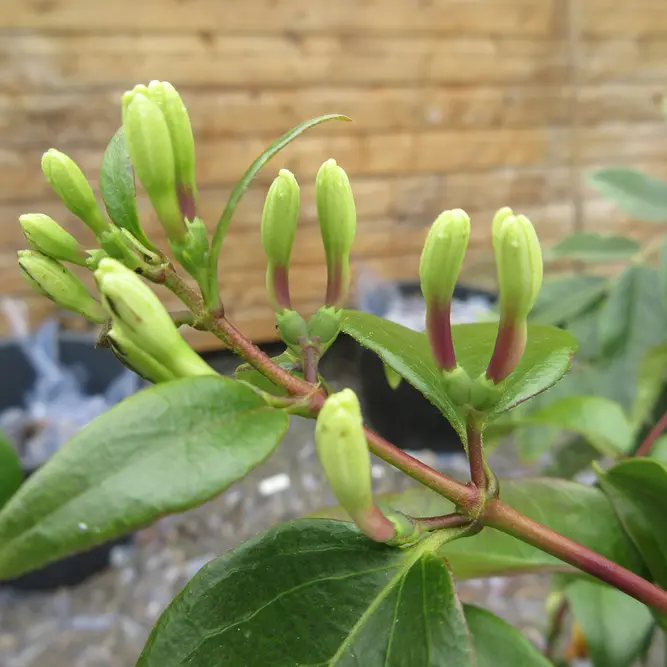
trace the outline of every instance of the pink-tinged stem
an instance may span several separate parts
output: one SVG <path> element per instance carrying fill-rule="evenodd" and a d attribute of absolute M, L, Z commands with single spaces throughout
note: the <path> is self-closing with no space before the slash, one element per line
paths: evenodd
<path fill-rule="evenodd" d="M 637 450 L 635 455 L 640 457 L 649 455 L 650 452 L 653 445 L 658 438 L 667 428 L 667 411 L 653 427 L 647 435 Z"/>
<path fill-rule="evenodd" d="M 289 282 L 289 276 L 287 267 L 277 265 L 272 266 L 272 288 L 274 298 L 277 304 L 283 308 L 291 309 L 291 302 Z"/>
<path fill-rule="evenodd" d="M 196 217 L 196 204 L 194 195 L 192 191 L 184 186 L 180 185 L 177 190 L 177 196 L 180 210 L 184 218 L 191 221 Z"/>
<path fill-rule="evenodd" d="M 456 369 L 456 359 L 451 330 L 451 322 L 450 318 L 451 310 L 451 301 L 445 305 L 440 305 L 430 304 L 427 310 L 426 327 L 430 343 L 435 360 L 438 367 L 444 370 L 450 371 Z"/>
<path fill-rule="evenodd" d="M 467 425 L 467 434 L 468 454 L 471 477 L 472 482 L 476 488 L 485 490 L 487 485 L 486 475 L 484 467 L 483 447 L 481 430 L 473 423 L 470 420 Z"/>
<path fill-rule="evenodd" d="M 517 366 L 525 349 L 527 333 L 527 327 L 525 322 L 514 324 L 504 324 L 501 319 L 493 353 L 486 372 L 487 378 L 495 383 L 502 382 Z"/>
<path fill-rule="evenodd" d="M 386 542 L 392 538 L 396 531 L 394 524 L 387 518 L 377 506 L 373 505 L 373 508 L 357 513 L 352 517 L 355 523 L 363 533 L 371 539 L 377 542 Z"/>

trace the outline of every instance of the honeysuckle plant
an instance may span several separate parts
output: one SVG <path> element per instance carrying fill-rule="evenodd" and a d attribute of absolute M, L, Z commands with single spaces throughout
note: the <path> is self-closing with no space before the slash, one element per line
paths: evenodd
<path fill-rule="evenodd" d="M 20 218 L 31 249 L 19 253 L 19 267 L 31 286 L 60 305 L 102 325 L 98 344 L 110 347 L 121 362 L 154 384 L 90 423 L 24 484 L 16 484 L 16 461 L 0 448 L 5 471 L 0 484 L 0 578 L 11 578 L 203 502 L 221 493 L 275 452 L 291 418 L 315 419 L 315 441 L 324 474 L 340 505 L 273 528 L 208 563 L 162 613 L 136 663 L 138 667 L 296 666 L 335 665 L 446 667 L 546 665 L 585 653 L 600 667 L 628 665 L 645 650 L 655 628 L 667 628 L 667 534 L 664 515 L 667 492 L 667 468 L 655 458 L 632 458 L 599 470 L 594 487 L 557 479 L 498 480 L 485 456 L 484 431 L 506 412 L 552 386 L 566 373 L 577 346 L 573 334 L 555 327 L 527 322 L 542 283 L 542 255 L 533 224 L 524 216 L 502 207 L 491 224 L 500 295 L 500 322 L 451 326 L 449 315 L 453 290 L 465 253 L 472 221 L 461 209 L 442 212 L 427 235 L 419 269 L 429 315 L 426 335 L 345 306 L 350 283 L 350 254 L 357 224 L 353 190 L 345 170 L 332 159 L 325 160 L 316 177 L 317 208 L 326 259 L 327 287 L 321 306 L 313 315 L 292 309 L 288 272 L 299 213 L 299 189 L 295 175 L 283 169 L 269 188 L 261 222 L 262 246 L 267 258 L 267 293 L 286 351 L 271 359 L 236 328 L 226 314 L 218 283 L 218 256 L 238 202 L 260 168 L 301 133 L 323 122 L 348 120 L 340 115 L 321 116 L 288 131 L 256 159 L 235 187 L 217 224 L 210 226 L 199 217 L 192 129 L 179 93 L 168 83 L 150 82 L 123 95 L 122 124 L 103 157 L 100 178 L 103 212 L 82 172 L 70 158 L 51 148 L 43 157 L 43 171 L 64 205 L 93 230 L 99 247 L 86 250 L 48 215 L 31 213 Z M 456 428 L 471 465 L 469 481 L 458 481 L 416 459 L 364 426 L 358 399 L 349 388 L 332 394 L 318 371 L 319 361 L 342 331 L 380 356 L 390 371 L 422 392 Z M 535 647 L 514 628 L 484 609 L 458 602 L 454 579 L 558 571 L 548 605 L 553 620 L 544 647 Z M 243 360 L 233 378 L 220 376 L 194 352 L 177 330 L 184 324 L 212 333 Z M 376 498 L 371 483 L 371 457 L 376 456 L 415 480 L 416 488 L 406 493 Z M 144 233 L 137 210 L 134 175 L 148 193 L 177 261 L 172 261 Z M 153 284 L 168 288 L 183 302 L 183 311 L 169 314 L 151 288 Z M 573 641 L 559 653 L 558 637 L 568 612 L 576 619 Z M 93 273 L 97 297 L 64 265 L 69 262 Z"/>

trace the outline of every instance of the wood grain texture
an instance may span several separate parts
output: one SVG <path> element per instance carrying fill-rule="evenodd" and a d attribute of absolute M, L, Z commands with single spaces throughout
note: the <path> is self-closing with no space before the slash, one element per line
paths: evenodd
<path fill-rule="evenodd" d="M 96 190 L 102 151 L 120 123 L 120 95 L 133 84 L 160 77 L 178 86 L 190 111 L 197 142 L 197 172 L 200 185 L 199 213 L 212 228 L 234 183 L 269 142 L 304 119 L 333 111 L 348 114 L 355 122 L 324 125 L 310 131 L 264 168 L 239 207 L 221 255 L 221 285 L 230 318 L 253 338 L 267 341 L 276 335 L 264 291 L 264 261 L 259 242 L 259 222 L 267 186 L 281 166 L 294 170 L 301 185 L 302 205 L 291 280 L 294 303 L 307 312 L 317 309 L 325 288 L 314 192 L 314 176 L 322 161 L 333 156 L 349 173 L 355 190 L 359 231 L 353 259 L 354 275 L 369 271 L 388 279 L 415 280 L 422 243 L 429 225 L 442 209 L 462 207 L 471 213 L 473 229 L 462 280 L 493 288 L 495 272 L 490 241 L 490 221 L 496 209 L 507 204 L 532 217 L 546 245 L 578 227 L 628 233 L 644 241 L 658 233 L 657 228 L 629 220 L 585 184 L 586 169 L 625 162 L 667 177 L 667 132 L 659 112 L 667 74 L 667 4 L 662 0 L 589 0 L 572 3 L 570 14 L 560 0 L 363 0 L 113 0 L 28 0 L 2 4 L 0 23 L 0 293 L 27 297 L 33 322 L 55 311 L 52 303 L 31 294 L 18 275 L 14 252 L 26 245 L 16 221 L 22 212 L 47 212 L 91 246 L 95 240 L 80 222 L 68 214 L 44 181 L 39 165 L 42 152 L 55 145 L 78 161 Z M 142 192 L 137 199 L 145 230 L 164 248 L 166 238 Z M 202 350 L 219 344 L 210 336 L 189 330 L 185 336 Z M 167 305 L 176 307 L 173 295 L 165 295 Z"/>

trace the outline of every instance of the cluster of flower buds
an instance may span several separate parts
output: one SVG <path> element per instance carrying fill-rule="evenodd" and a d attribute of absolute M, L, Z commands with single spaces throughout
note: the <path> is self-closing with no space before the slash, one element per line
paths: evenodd
<path fill-rule="evenodd" d="M 527 317 L 537 298 L 542 282 L 542 257 L 538 238 L 530 221 L 523 215 L 514 215 L 510 208 L 502 208 L 494 217 L 492 232 L 499 288 L 500 322 L 495 346 L 486 373 L 474 379 L 457 363 L 451 327 L 451 303 L 470 235 L 470 217 L 460 209 L 444 212 L 435 220 L 427 236 L 420 261 L 420 278 L 427 309 L 427 331 L 434 358 L 442 373 L 450 398 L 459 405 L 482 411 L 491 408 L 501 397 L 501 387 L 497 386 L 517 367 L 525 349 L 527 330 Z"/>
<path fill-rule="evenodd" d="M 217 374 L 182 338 L 171 317 L 150 287 L 135 273 L 116 260 L 105 258 L 100 263 L 94 275 L 102 298 L 102 303 L 113 325 L 107 335 L 113 350 L 120 359 L 140 375 L 154 382 L 198 375 Z"/>
<path fill-rule="evenodd" d="M 299 186 L 293 174 L 287 170 L 281 170 L 269 189 L 264 205 L 261 227 L 262 244 L 267 257 L 266 287 L 269 300 L 275 313 L 277 327 L 285 343 L 300 356 L 306 348 L 314 349 L 318 357 L 332 345 L 339 332 L 343 306 L 348 296 L 350 281 L 350 255 L 356 230 L 356 211 L 352 189 L 346 172 L 331 158 L 321 166 L 316 177 L 316 195 L 319 224 L 325 252 L 327 271 L 327 285 L 324 305 L 307 321 L 292 308 L 289 283 L 289 265 L 299 217 L 300 197 Z"/>
<path fill-rule="evenodd" d="M 419 528 L 406 516 L 397 512 L 383 512 L 373 500 L 370 455 L 364 431 L 359 401 L 352 389 L 345 389 L 328 397 L 318 416 L 315 433 L 316 449 L 326 477 L 338 501 L 362 532 L 373 540 L 397 545 L 412 542 L 420 536 Z"/>

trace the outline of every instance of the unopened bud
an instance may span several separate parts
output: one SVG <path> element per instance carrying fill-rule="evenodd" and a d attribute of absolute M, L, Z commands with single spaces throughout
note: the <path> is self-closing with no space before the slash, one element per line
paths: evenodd
<path fill-rule="evenodd" d="M 517 366 L 524 352 L 527 334 L 527 317 L 537 298 L 541 287 L 543 271 L 542 255 L 538 238 L 531 222 L 523 215 L 515 216 L 510 208 L 502 208 L 495 216 L 492 230 L 494 250 L 496 259 L 499 289 L 500 315 L 499 329 L 493 353 L 486 374 L 492 382 L 497 383 L 505 379 Z"/>
<path fill-rule="evenodd" d="M 446 392 L 451 401 L 456 405 L 461 406 L 470 405 L 471 399 L 472 381 L 464 368 L 460 366 L 456 366 L 452 371 L 443 372 L 443 379 Z"/>
<path fill-rule="evenodd" d="M 153 358 L 170 372 L 179 377 L 216 374 L 182 338 L 171 317 L 150 287 L 144 283 L 140 277 L 116 260 L 107 258 L 101 261 L 95 275 L 104 305 L 112 319 L 114 328 L 119 331 L 138 348 Z"/>
<path fill-rule="evenodd" d="M 328 397 L 321 410 L 316 423 L 315 436 L 316 448 L 326 477 L 338 501 L 364 533 L 376 541 L 386 542 L 393 538 L 396 531 L 393 523 L 387 519 L 374 503 L 372 491 L 370 456 L 364 432 L 359 402 L 354 392 L 349 388 Z"/>
<path fill-rule="evenodd" d="M 162 112 L 168 128 L 172 146 L 175 172 L 175 180 L 179 203 L 183 217 L 192 221 L 196 215 L 196 205 L 197 191 L 195 171 L 195 146 L 191 122 L 186 108 L 179 94 L 169 82 L 151 81 L 148 86 L 148 92 L 149 96 Z"/>
<path fill-rule="evenodd" d="M 470 234 L 470 218 L 461 208 L 442 212 L 431 226 L 425 242 L 420 261 L 420 281 L 427 308 L 426 327 L 434 357 L 439 367 L 444 370 L 451 371 L 456 368 L 456 359 L 451 330 L 451 302 L 466 250 Z"/>
<path fill-rule="evenodd" d="M 276 313 L 275 318 L 277 329 L 283 341 L 290 349 L 298 353 L 302 344 L 308 342 L 308 325 L 302 316 L 297 311 L 286 309 L 279 313 Z"/>
<path fill-rule="evenodd" d="M 186 232 L 184 217 L 181 211 L 176 188 L 174 154 L 168 126 L 160 107 L 143 91 L 147 91 L 145 85 L 125 93 L 123 97 L 123 129 L 127 146 L 136 175 L 146 191 L 169 240 L 181 241 Z"/>
<path fill-rule="evenodd" d="M 118 358 L 121 363 L 141 377 L 150 382 L 155 383 L 164 382 L 176 379 L 178 377 L 157 361 L 150 355 L 138 347 L 119 329 L 113 327 L 106 335 L 113 353 Z"/>
<path fill-rule="evenodd" d="M 19 221 L 25 236 L 33 248 L 55 259 L 85 266 L 88 256 L 81 244 L 67 231 L 47 215 L 38 213 L 20 215 Z"/>
<path fill-rule="evenodd" d="M 106 321 L 106 314 L 100 303 L 95 300 L 86 287 L 71 271 L 58 261 L 37 251 L 23 250 L 18 252 L 18 261 L 23 277 L 35 290 L 49 298 L 62 308 L 78 313 L 97 324 Z"/>
<path fill-rule="evenodd" d="M 352 189 L 346 173 L 333 159 L 329 159 L 320 167 L 316 179 L 316 197 L 319 222 L 325 251 L 327 270 L 327 292 L 325 300 L 326 305 L 342 307 L 347 297 L 350 281 L 350 255 L 356 231 L 356 209 Z"/>
<path fill-rule="evenodd" d="M 267 256 L 266 286 L 269 299 L 275 312 L 291 306 L 288 273 L 291 253 L 298 221 L 300 202 L 300 190 L 294 175 L 286 169 L 282 169 L 268 190 L 264 205 L 261 223 L 261 233 L 262 245 Z"/>
<path fill-rule="evenodd" d="M 322 307 L 312 315 L 308 322 L 308 334 L 310 341 L 316 344 L 320 354 L 326 351 L 335 341 L 340 331 L 343 311 L 341 309 L 332 307 Z"/>
<path fill-rule="evenodd" d="M 89 183 L 80 168 L 70 157 L 55 149 L 50 149 L 43 155 L 41 164 L 44 175 L 55 192 L 69 210 L 86 224 L 98 236 L 109 227 L 109 223 L 104 217 Z"/>

